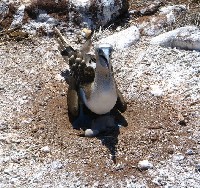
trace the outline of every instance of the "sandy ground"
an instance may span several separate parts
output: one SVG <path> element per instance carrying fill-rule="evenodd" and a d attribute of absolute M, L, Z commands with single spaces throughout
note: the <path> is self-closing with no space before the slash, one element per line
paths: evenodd
<path fill-rule="evenodd" d="M 85 138 L 82 131 L 74 130 L 69 120 L 67 108 L 67 92 L 68 86 L 61 74 L 69 67 L 58 51 L 58 44 L 54 38 L 31 36 L 21 41 L 4 40 L 0 42 L 0 164 L 0 187 L 107 187 L 199 187 L 200 183 L 200 102 L 200 83 L 199 79 L 200 73 L 200 52 L 166 48 L 149 45 L 151 38 L 142 36 L 138 43 L 123 51 L 114 51 L 112 60 L 115 76 L 120 89 L 128 102 L 128 110 L 122 115 L 127 122 L 128 126 L 102 134 L 94 138 Z M 147 158 L 152 164 L 153 168 L 142 172 L 137 168 L 138 162 Z M 73 46 L 77 48 L 75 34 L 68 32 L 68 38 Z M 101 36 L 108 36 L 113 31 L 105 30 Z"/>
<path fill-rule="evenodd" d="M 148 187 L 154 187 L 153 179 L 159 176 L 156 165 L 162 164 L 160 168 L 169 165 L 167 161 L 180 154 L 184 157 L 179 164 L 184 164 L 182 174 L 191 169 L 194 174 L 194 187 L 198 187 L 199 179 L 199 173 L 195 169 L 199 162 L 199 106 L 198 96 L 194 101 L 187 96 L 187 90 L 192 88 L 192 83 L 186 86 L 182 85 L 181 95 L 179 86 L 173 88 L 173 95 L 167 93 L 158 97 L 152 95 L 145 84 L 149 85 L 153 84 L 152 79 L 157 77 L 148 73 L 148 62 L 144 70 L 145 79 L 141 76 L 139 80 L 131 74 L 131 80 L 129 75 L 142 65 L 139 61 L 137 65 L 125 59 L 131 58 L 125 51 L 120 61 L 126 63 L 126 72 L 121 68 L 124 74 L 120 75 L 120 66 L 114 63 L 119 57 L 115 51 L 113 62 L 120 87 L 127 99 L 128 109 L 123 115 L 128 123 L 128 127 L 123 127 L 118 131 L 102 134 L 95 138 L 84 138 L 81 131 L 73 130 L 68 118 L 66 99 L 67 85 L 61 74 L 67 67 L 57 49 L 57 42 L 52 38 L 35 38 L 17 42 L 5 42 L 0 46 L 1 64 L 1 131 L 0 141 L 1 146 L 0 155 L 1 170 L 0 187 L 46 187 L 77 187 L 92 186 L 100 187 L 109 186 L 118 187 L 131 186 L 140 187 L 144 185 Z M 154 166 L 151 172 L 138 170 L 137 165 L 139 161 L 147 158 Z M 134 60 L 141 56 L 138 51 L 147 47 L 145 39 L 129 49 L 136 51 L 131 56 Z M 174 183 L 177 188 L 184 177 L 180 177 L 172 182 L 166 179 L 167 184 Z M 198 52 L 185 52 L 179 50 L 179 54 L 192 54 L 199 58 Z M 128 82 L 134 83 L 135 88 L 131 93 L 128 89 L 132 85 Z M 167 50 L 173 53 L 173 49 L 163 49 L 158 47 L 164 54 Z M 192 155 L 187 154 L 188 150 L 194 151 Z M 180 124 L 180 113 L 184 120 Z M 174 95 L 178 98 L 174 102 Z M 175 170 L 170 166 L 171 171 Z M 150 57 L 148 61 L 153 61 Z M 155 175 L 152 178 L 153 171 Z"/>

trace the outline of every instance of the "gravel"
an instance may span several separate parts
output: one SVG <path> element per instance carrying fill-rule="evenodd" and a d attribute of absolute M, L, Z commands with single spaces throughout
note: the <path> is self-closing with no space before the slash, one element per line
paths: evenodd
<path fill-rule="evenodd" d="M 189 51 L 172 48 L 167 48 L 150 44 L 152 37 L 142 36 L 136 44 L 123 50 L 115 50 L 112 57 L 113 67 L 117 84 L 128 102 L 128 110 L 122 115 L 128 123 L 128 127 L 121 127 L 119 131 L 115 131 L 92 138 L 83 137 L 83 132 L 72 129 L 67 113 L 66 96 L 68 86 L 61 75 L 68 67 L 62 58 L 58 50 L 58 44 L 54 38 L 32 36 L 21 41 L 1 41 L 0 50 L 0 148 L 0 187 L 126 187 L 192 187 L 199 187 L 200 181 L 200 135 L 200 116 L 199 112 L 200 84 L 199 78 L 200 64 L 200 53 L 196 51 Z M 138 163 L 144 159 L 149 161 L 154 167 L 144 171 L 138 170 Z M 66 32 L 73 48 L 78 48 L 76 37 L 76 32 Z M 107 29 L 98 35 L 98 40 L 110 35 L 114 31 Z M 179 120 L 186 122 L 184 126 L 179 124 Z"/>

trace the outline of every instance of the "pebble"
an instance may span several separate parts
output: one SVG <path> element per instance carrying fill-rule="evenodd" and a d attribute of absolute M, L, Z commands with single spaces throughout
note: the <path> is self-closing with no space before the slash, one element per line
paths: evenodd
<path fill-rule="evenodd" d="M 195 168 L 196 173 L 197 172 L 200 172 L 200 164 L 197 164 Z"/>
<path fill-rule="evenodd" d="M 4 130 L 8 129 L 8 125 L 4 122 L 0 122 L 0 130 Z"/>
<path fill-rule="evenodd" d="M 17 163 L 19 164 L 20 162 L 20 157 L 11 157 L 12 162 Z"/>
<path fill-rule="evenodd" d="M 53 167 L 51 168 L 55 170 L 58 169 L 62 169 L 63 168 L 63 164 L 59 161 L 53 161 L 51 165 Z"/>
<path fill-rule="evenodd" d="M 137 80 L 140 78 L 140 76 L 135 75 L 137 76 L 131 76 L 136 80 L 132 81 L 132 79 L 128 80 L 136 85 L 134 87 L 132 84 L 129 90 L 126 88 L 129 87 L 129 81 L 128 83 L 126 82 L 127 74 L 133 70 L 132 72 L 137 72 L 141 70 L 141 79 L 143 81 L 144 80 L 145 82 L 141 84 L 144 84 L 149 85 L 149 83 L 155 84 L 159 83 L 159 87 L 163 90 L 165 95 L 166 90 L 167 91 L 164 86 L 167 86 L 167 80 L 169 80 L 171 73 L 173 76 L 173 71 L 176 70 L 184 71 L 186 72 L 182 75 L 181 83 L 177 82 L 177 84 L 178 85 L 174 84 L 176 80 L 171 79 L 172 84 L 170 86 L 173 95 L 173 90 L 175 96 L 186 89 L 191 89 L 189 92 L 193 93 L 192 92 L 192 87 L 188 87 L 192 84 L 192 85 L 193 86 L 197 85 L 197 81 L 194 81 L 190 82 L 190 77 L 194 76 L 192 75 L 194 74 L 190 73 L 192 71 L 187 71 L 187 69 L 184 69 L 185 61 L 189 64 L 191 63 L 191 65 L 195 64 L 196 66 L 195 70 L 196 69 L 198 68 L 198 59 L 196 53 L 192 52 L 191 51 L 191 56 L 189 52 L 177 51 L 173 51 L 166 49 L 162 49 L 159 51 L 160 48 L 155 47 L 156 52 L 154 54 L 152 49 L 148 48 L 147 50 L 145 46 L 144 45 L 142 50 L 139 51 L 137 47 L 134 46 L 134 51 L 129 51 L 129 49 L 128 49 L 124 52 L 128 54 L 131 52 L 130 55 L 133 54 L 132 57 L 126 56 L 121 53 L 122 57 L 115 59 L 118 72 L 117 76 L 118 76 L 121 86 L 125 92 L 123 93 L 127 96 L 133 97 L 136 95 L 130 95 L 135 92 L 137 88 L 136 86 L 140 86 L 141 83 Z M 33 164 L 29 166 L 29 157 L 27 160 L 23 160 L 20 165 L 16 164 L 13 165 L 19 167 L 18 172 L 17 172 L 20 176 L 19 181 L 16 182 L 16 187 L 18 187 L 23 186 L 17 184 L 21 181 L 23 185 L 27 184 L 31 183 L 33 187 L 34 186 L 41 186 L 49 184 L 45 187 L 50 187 L 54 184 L 57 184 L 59 188 L 60 187 L 67 187 L 66 183 L 73 180 L 71 169 L 65 169 L 70 171 L 70 173 L 66 179 L 63 175 L 62 170 L 55 170 L 55 174 L 48 171 L 50 170 L 48 169 L 43 170 L 43 166 L 47 163 L 41 163 L 40 161 L 40 157 L 35 152 L 31 153 L 33 148 L 33 151 L 38 148 L 44 151 L 48 151 L 48 152 L 53 149 L 48 147 L 47 146 L 48 150 L 41 149 L 44 146 L 48 144 L 38 145 L 34 145 L 38 142 L 35 143 L 36 138 L 30 139 L 30 134 L 27 134 L 24 139 L 25 143 L 30 142 L 27 144 L 31 144 L 33 147 L 27 147 L 29 152 L 29 148 L 31 149 L 29 153 L 30 157 L 33 156 L 32 158 Z M 175 180 L 170 182 L 174 182 L 173 188 L 174 187 L 181 186 L 182 181 L 187 183 L 187 180 L 190 174 L 194 175 L 194 180 L 196 180 L 196 184 L 190 184 L 190 185 L 198 187 L 197 183 L 200 181 L 197 179 L 200 172 L 200 167 L 199 160 L 193 167 L 193 172 L 190 171 L 186 173 L 185 170 L 186 168 L 190 170 L 191 168 L 190 162 L 188 166 L 179 166 L 181 167 L 176 169 L 177 164 L 173 162 L 171 166 L 171 159 L 169 162 L 168 160 L 162 163 L 166 163 L 165 164 L 161 166 L 166 166 L 167 170 L 166 169 L 166 174 L 170 176 L 174 176 Z M 135 50 L 140 53 L 143 49 L 145 51 L 145 58 L 148 60 L 144 63 L 151 64 L 148 68 L 149 73 L 153 72 L 152 77 L 148 75 L 145 75 L 146 80 L 143 79 L 142 72 L 147 68 L 145 64 L 143 68 L 142 65 L 140 70 L 140 66 L 137 70 L 137 61 L 136 63 L 132 62 L 133 57 L 138 57 L 133 53 Z M 41 175 L 41 180 L 45 179 L 45 182 L 42 181 L 37 184 L 33 184 L 29 181 L 30 182 L 26 181 L 31 178 L 28 178 L 41 171 L 45 173 L 42 177 Z M 0 178 L 0 187 L 9 186 L 13 187 L 12 186 L 14 185 L 9 185 L 10 181 L 7 176 L 9 176 L 5 174 L 9 172 L 10 171 L 6 171 L 2 170 L 2 175 Z M 11 155 L 14 151 L 15 153 L 16 145 L 14 144 L 15 147 L 11 147 L 11 148 L 4 144 L 1 145 L 5 145 L 2 147 L 3 153 L 2 151 L 3 156 Z M 176 60 L 176 55 L 172 55 L 175 53 L 180 54 L 185 53 L 187 57 L 181 57 L 180 59 L 184 61 L 184 62 L 180 67 L 179 64 L 180 64 L 178 60 L 174 62 L 177 66 L 173 66 L 173 58 Z M 59 161 L 51 161 L 50 164 L 50 169 L 53 168 L 61 168 L 62 164 L 64 166 L 60 161 L 61 165 L 60 166 Z M 10 108 L 5 108 L 6 113 L 10 114 L 6 118 L 6 121 L 9 122 L 8 127 L 9 127 L 14 123 L 11 121 L 7 120 L 9 118 L 15 117 L 14 116 L 14 112 L 12 116 L 12 113 L 11 115 L 9 109 Z M 35 79 L 36 69 L 35 70 L 33 65 L 33 71 L 28 76 L 35 81 L 39 79 Z M 108 180 L 107 184 L 111 186 L 109 187 L 116 186 L 114 185 L 116 184 L 112 185 L 112 181 L 108 182 L 112 179 L 107 173 L 107 177 L 105 177 L 105 181 L 107 181 Z M 46 84 L 46 82 L 43 82 L 43 76 L 45 77 L 45 75 L 43 75 L 42 76 L 39 80 L 41 79 L 41 83 L 45 83 L 40 85 L 40 89 L 39 93 L 44 91 L 43 90 L 43 86 L 47 85 Z M 78 166 L 79 164 L 78 159 L 79 161 L 78 155 L 74 158 L 72 159 L 73 156 L 72 154 L 72 158 L 70 155 L 68 160 L 74 162 L 74 161 L 73 159 L 75 159 L 75 163 L 76 161 Z M 56 73 L 59 73 L 62 67 L 62 62 L 59 62 L 59 71 L 57 70 L 55 65 L 55 71 L 53 75 L 56 75 Z M 2 168 L 4 167 L 3 165 L 9 166 L 9 163 L 13 163 L 13 159 L 11 162 L 10 157 L 7 159 L 7 163 L 3 162 Z M 10 105 L 14 105 L 15 108 L 16 104 L 14 103 L 14 99 L 9 100 L 9 98 L 5 98 L 5 102 L 9 102 L 11 101 Z M 26 95 L 28 95 L 29 91 L 30 87 L 27 87 L 25 91 L 20 92 L 20 96 L 21 94 Z M 80 173 L 81 174 L 73 181 L 79 181 L 79 177 L 84 179 L 84 174 Z M 138 186 L 136 186 L 134 181 L 134 183 L 128 185 L 131 185 L 128 187 L 142 187 L 142 185 Z M 196 155 L 191 158 L 192 157 L 188 157 L 189 163 L 194 157 L 198 159 L 198 155 Z M 118 136 L 119 142 L 118 144 L 121 144 L 121 136 L 126 136 L 126 135 L 127 134 L 123 135 L 121 133 L 119 138 Z M 168 64 L 170 65 L 168 66 L 173 68 L 168 70 L 170 71 L 165 71 L 166 69 L 166 65 Z M 34 58 L 34 54 L 30 53 L 33 58 L 33 59 L 31 59 L 33 62 L 38 61 L 36 60 Z M 126 60 L 130 67 L 126 69 L 122 69 L 126 67 L 126 63 L 125 65 Z M 9 82 L 4 85 L 6 85 L 5 90 L 6 91 L 8 90 L 7 85 L 10 85 L 10 80 Z M 159 168 L 156 168 L 151 171 L 155 170 L 155 173 L 159 173 Z M 6 61 L 6 64 L 10 64 L 8 55 L 8 61 L 3 60 L 2 62 Z M 194 55 L 194 64 L 193 61 L 189 59 L 190 55 L 192 58 Z M 14 95 L 12 92 L 8 93 L 8 97 Z M 23 123 L 31 123 L 31 127 L 32 126 L 32 122 L 28 120 Z M 79 185 L 80 187 L 84 185 L 85 184 L 80 181 Z M 143 182 L 146 183 L 146 179 L 142 177 L 141 176 Z M 156 65 L 154 70 L 154 68 L 153 63 L 155 59 Z M 78 167 L 78 171 L 80 170 L 81 173 L 82 167 L 82 166 Z M 75 137 L 75 139 L 81 140 L 85 138 L 81 138 Z M 130 182 L 134 178 L 130 177 L 127 173 L 128 178 L 126 179 L 131 178 Z M 20 46 L 16 49 L 20 52 L 21 50 Z M 93 183 L 97 178 L 94 177 L 94 179 L 91 179 Z M 49 49 L 49 46 L 45 44 L 45 48 Z M 22 62 L 20 67 L 24 67 L 24 63 Z M 17 118 L 13 118 L 13 121 L 18 120 L 18 115 Z M 36 64 L 41 64 L 41 60 L 37 62 L 39 63 L 33 63 Z M 32 87 L 33 85 L 34 91 L 33 89 L 34 92 L 36 88 L 33 83 Z M 95 142 L 91 143 L 88 143 L 94 145 L 96 148 Z M 152 178 L 158 175 L 153 174 L 152 173 Z M 37 45 L 34 46 L 36 47 L 32 47 L 33 49 L 37 49 Z M 20 146 L 20 147 L 24 147 L 23 142 Z M 29 126 L 23 126 L 28 128 L 27 132 L 28 130 L 29 132 Z M 167 183 L 169 181 L 167 178 L 163 180 L 165 181 L 166 179 Z M 153 82 L 158 79 L 160 81 L 158 82 Z M 165 58 L 164 59 L 165 53 L 168 53 Z M 34 116 L 33 123 L 35 123 L 35 117 Z M 180 90 L 179 85 L 183 86 Z M 29 111 L 26 111 L 26 114 L 29 114 Z M 17 57 L 18 52 L 14 55 Z M 24 61 L 27 65 L 29 62 Z M 185 86 L 184 83 L 188 84 L 188 86 Z M 80 145 L 85 147 L 81 142 Z M 38 60 L 39 60 L 40 60 L 40 56 L 38 56 Z M 24 78 L 23 76 L 19 76 L 20 78 Z M 16 122 L 16 124 L 20 124 L 20 122 Z M 127 144 L 129 141 L 127 136 Z M 123 171 L 127 171 L 125 167 Z M 9 51 L 13 52 L 8 47 Z M 156 72 L 157 68 L 160 71 Z M 9 73 L 6 77 L 10 78 L 9 77 Z M 11 89 L 9 90 L 12 91 L 12 87 L 8 89 Z M 19 116 L 22 112 L 19 111 Z M 125 133 L 125 129 L 124 132 L 122 129 L 122 133 Z M 5 55 L 3 54 L 2 54 L 1 58 Z M 98 183 L 97 184 L 97 186 L 101 186 Z M 47 62 L 51 61 L 47 59 Z M 32 82 L 30 79 L 28 82 Z M 7 148 L 11 150 L 9 152 Z M 98 161 L 96 161 L 96 164 L 98 164 Z M 31 64 L 30 64 L 30 69 L 31 67 L 32 69 Z M 120 180 L 119 178 L 119 183 L 121 183 Z M 122 80 L 124 82 L 121 84 Z M 22 130 L 19 130 L 19 134 L 20 132 Z M 174 151 L 175 153 L 178 149 Z M 47 166 L 49 167 L 49 162 Z M 13 168 L 13 172 L 14 170 L 16 168 Z M 188 61 L 186 61 L 187 59 L 188 56 Z M 42 62 L 45 64 L 45 61 Z M 161 77 L 158 76 L 161 74 Z M 179 96 L 182 97 L 182 94 Z M 56 146 L 55 150 L 58 147 Z M 50 40 L 52 39 L 48 39 L 46 40 Z M 13 73 L 13 75 L 11 77 L 15 75 Z M 16 91 L 18 92 L 18 88 Z M 30 90 L 31 93 L 32 91 L 33 90 Z M 134 111 L 134 109 L 132 110 L 130 111 Z M 194 129 L 195 133 L 196 129 Z M 95 130 L 91 130 L 89 131 L 93 131 Z M 10 173 L 12 174 L 12 170 Z M 90 182 L 88 182 L 89 186 Z M 16 69 L 13 70 L 17 70 L 17 67 Z M 2 112 L 4 109 L 3 107 Z M 16 130 L 13 131 L 17 132 Z M 70 135 L 69 140 L 71 137 Z M 138 179 L 141 177 L 136 178 Z M 15 78 L 18 79 L 18 77 Z M 58 136 L 54 137 L 57 138 L 57 137 Z M 89 147 L 91 147 L 90 144 Z M 12 175 L 11 178 L 13 178 Z M 11 181 L 14 182 L 14 181 L 15 180 Z M 34 181 L 37 182 L 37 180 Z M 34 40 L 33 41 L 35 44 Z M 121 61 L 119 60 L 122 59 Z M 48 69 L 47 72 L 48 74 Z M 121 71 L 124 70 L 123 72 Z M 4 78 L 3 81 L 4 83 Z M 16 110 L 18 109 L 17 107 Z M 25 109 L 20 109 L 23 110 Z M 11 131 L 13 130 L 8 130 Z M 122 142 L 123 144 L 123 139 Z M 60 156 L 55 156 L 58 157 Z M 51 165 L 52 162 L 52 167 Z M 59 172 L 61 173 L 56 173 Z M 123 180 L 125 179 L 124 177 Z M 7 107 L 7 103 L 6 106 Z"/>
<path fill-rule="evenodd" d="M 155 178 L 151 181 L 155 184 L 155 185 L 160 186 L 162 185 L 161 181 L 162 183 L 162 179 L 158 177 Z"/>
<path fill-rule="evenodd" d="M 39 125 L 34 125 L 32 129 L 32 132 L 37 132 L 39 130 L 43 130 L 45 128 L 45 124 L 37 124 Z"/>
<path fill-rule="evenodd" d="M 118 171 L 119 170 L 123 170 L 123 169 L 125 165 L 121 163 L 120 163 L 116 165 L 115 169 Z"/>
<path fill-rule="evenodd" d="M 136 43 L 140 38 L 140 34 L 139 30 L 136 26 L 132 26 L 124 30 L 120 31 L 98 41 L 99 45 L 101 43 L 106 43 L 110 44 L 116 49 L 121 50 L 125 48 L 127 48 Z"/>
<path fill-rule="evenodd" d="M 8 175 L 10 175 L 10 174 L 12 170 L 8 168 L 6 169 L 4 169 L 4 173 Z"/>
<path fill-rule="evenodd" d="M 5 163 L 9 162 L 10 160 L 10 156 L 9 158 L 8 156 L 4 158 L 3 161 Z"/>
<path fill-rule="evenodd" d="M 12 138 L 11 141 L 13 143 L 17 143 L 17 144 L 21 143 L 21 139 L 17 138 Z"/>
<path fill-rule="evenodd" d="M 181 154 L 177 154 L 173 156 L 173 161 L 182 161 L 185 157 Z"/>
<path fill-rule="evenodd" d="M 138 166 L 139 170 L 147 170 L 153 168 L 152 162 L 151 164 L 148 160 L 142 160 L 144 161 L 139 161 Z"/>
<path fill-rule="evenodd" d="M 186 152 L 187 155 L 194 155 L 195 153 L 192 149 L 188 149 Z"/>
<path fill-rule="evenodd" d="M 152 95 L 157 96 L 158 97 L 163 95 L 163 91 L 158 87 L 160 86 L 155 85 L 151 85 L 151 91 L 150 91 Z"/>
<path fill-rule="evenodd" d="M 32 118 L 28 118 L 28 119 L 21 120 L 23 121 L 20 123 L 25 124 L 29 124 L 34 120 Z"/>
<path fill-rule="evenodd" d="M 5 136 L 1 136 L 0 138 L 0 142 L 3 142 L 7 144 L 11 143 L 10 139 L 9 138 Z"/>
<path fill-rule="evenodd" d="M 22 98 L 23 100 L 27 100 L 28 98 L 28 96 L 23 96 Z"/>
<path fill-rule="evenodd" d="M 11 184 L 15 184 L 18 180 L 19 179 L 15 177 L 11 179 L 10 182 Z"/>
<path fill-rule="evenodd" d="M 49 153 L 50 151 L 50 150 L 49 146 L 45 146 L 41 148 L 41 151 L 45 153 Z"/>

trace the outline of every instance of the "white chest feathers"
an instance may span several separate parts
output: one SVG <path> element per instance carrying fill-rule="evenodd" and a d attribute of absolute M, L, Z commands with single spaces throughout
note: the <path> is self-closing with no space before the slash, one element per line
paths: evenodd
<path fill-rule="evenodd" d="M 115 85 L 111 85 L 113 84 L 103 87 L 93 88 L 89 99 L 86 99 L 85 95 L 82 89 L 82 92 L 81 90 L 83 100 L 86 106 L 93 112 L 97 114 L 105 114 L 109 112 L 110 112 L 115 105 L 117 100 L 117 96 L 116 89 Z"/>

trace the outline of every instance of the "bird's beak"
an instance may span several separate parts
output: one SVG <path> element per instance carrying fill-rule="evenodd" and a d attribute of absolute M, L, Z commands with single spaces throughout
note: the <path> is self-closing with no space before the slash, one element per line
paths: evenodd
<path fill-rule="evenodd" d="M 101 50 L 103 51 L 103 53 L 99 55 L 99 59 L 100 63 L 102 66 L 108 68 L 109 70 L 111 66 L 110 63 L 110 56 L 111 52 L 109 50 L 111 49 L 106 48 Z"/>
<path fill-rule="evenodd" d="M 98 45 L 97 45 L 95 50 L 97 62 L 97 66 L 99 66 L 105 69 L 111 70 L 111 68 L 110 57 L 113 50 L 112 46 L 109 44 L 100 44 Z"/>

